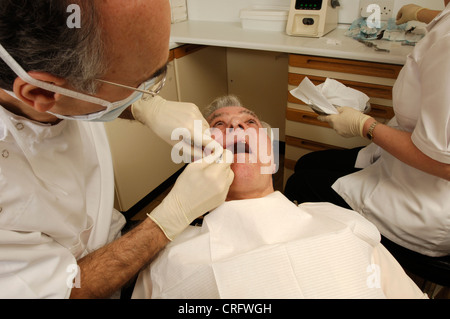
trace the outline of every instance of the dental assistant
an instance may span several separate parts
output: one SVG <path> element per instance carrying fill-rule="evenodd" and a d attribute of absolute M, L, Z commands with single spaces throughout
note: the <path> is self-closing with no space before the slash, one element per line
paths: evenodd
<path fill-rule="evenodd" d="M 434 257 L 450 255 L 450 76 L 450 0 L 446 0 L 444 10 L 427 25 L 428 33 L 416 46 L 413 52 L 409 55 L 393 89 L 393 107 L 396 117 L 387 125 L 379 123 L 373 118 L 346 107 L 340 109 L 338 115 L 322 116 L 318 118 L 327 122 L 341 135 L 346 137 L 362 136 L 374 142 L 361 150 L 327 151 L 308 154 L 297 161 L 295 174 L 287 182 L 285 193 L 288 198 L 301 202 L 308 201 L 330 201 L 343 206 L 348 206 L 357 211 L 377 226 L 383 236 L 401 246 L 419 253 Z"/>
<path fill-rule="evenodd" d="M 193 219 L 222 204 L 234 176 L 229 164 L 204 161 L 188 165 L 163 202 L 150 213 L 149 218 L 121 237 L 124 217 L 113 208 L 114 192 L 112 162 L 103 122 L 119 117 L 137 119 L 171 144 L 170 135 L 174 128 L 185 127 L 192 130 L 196 119 L 203 121 L 205 130 L 210 127 L 194 104 L 169 102 L 157 96 L 164 83 L 169 49 L 170 19 L 170 4 L 164 0 L 61 1 L 0 1 L 0 154 L 0 298 L 106 298 L 114 296 L 169 242 L 185 229 Z M 80 7 L 81 28 L 70 28 L 67 23 L 68 6 L 75 3 Z M 211 141 L 203 135 L 203 145 Z"/>

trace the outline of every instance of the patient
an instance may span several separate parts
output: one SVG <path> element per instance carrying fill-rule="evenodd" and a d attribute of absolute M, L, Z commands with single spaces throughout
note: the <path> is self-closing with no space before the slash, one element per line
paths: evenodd
<path fill-rule="evenodd" d="M 132 298 L 360 298 L 421 298 L 426 297 L 406 274 L 398 263 L 380 243 L 380 235 L 375 227 L 358 214 L 328 203 L 307 203 L 297 206 L 273 188 L 271 174 L 261 174 L 261 167 L 274 164 L 252 159 L 256 152 L 247 142 L 244 153 L 245 162 L 235 161 L 232 165 L 235 177 L 226 202 L 205 216 L 201 226 L 191 226 L 165 248 L 151 264 L 140 273 Z M 227 96 L 214 101 L 205 116 L 212 127 L 220 130 L 224 134 L 235 134 L 238 129 L 262 128 L 263 124 L 254 113 L 243 107 L 235 97 Z M 222 135 L 217 133 L 219 143 L 225 148 L 236 150 L 236 146 L 228 145 Z M 270 138 L 261 130 L 255 130 L 260 142 Z M 242 154 L 234 154 L 235 160 Z M 268 143 L 269 152 L 272 146 Z"/>

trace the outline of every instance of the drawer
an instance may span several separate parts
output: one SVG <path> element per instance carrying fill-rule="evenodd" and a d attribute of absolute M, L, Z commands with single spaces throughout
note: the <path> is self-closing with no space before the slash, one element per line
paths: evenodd
<path fill-rule="evenodd" d="M 287 135 L 285 141 L 286 145 L 293 146 L 299 148 L 305 149 L 311 151 L 318 151 L 332 149 L 343 149 L 345 148 L 341 147 L 324 143 L 309 140 L 301 138 L 291 136 Z"/>
<path fill-rule="evenodd" d="M 358 61 L 342 59 L 331 58 L 312 56 L 290 54 L 289 57 L 289 65 L 295 67 L 314 69 L 347 73 L 371 76 L 386 78 L 396 79 L 402 67 L 399 65 L 369 62 Z"/>
<path fill-rule="evenodd" d="M 286 119 L 291 121 L 304 123 L 313 125 L 326 127 L 330 127 L 328 123 L 320 121 L 316 118 L 319 116 L 315 113 L 311 111 L 307 111 L 288 107 L 286 111 Z"/>
<path fill-rule="evenodd" d="M 385 99 L 392 100 L 392 86 L 367 83 L 345 80 L 340 80 L 341 83 L 347 86 L 362 92 L 371 98 L 380 98 Z M 324 77 L 306 75 L 294 73 L 288 73 L 288 85 L 298 86 L 302 82 L 305 77 L 308 77 L 314 85 L 318 85 L 325 82 L 326 78 Z"/>
<path fill-rule="evenodd" d="M 207 46 L 192 44 L 187 44 L 183 45 L 174 49 L 173 52 L 173 58 L 178 59 L 195 52 L 207 47 Z"/>

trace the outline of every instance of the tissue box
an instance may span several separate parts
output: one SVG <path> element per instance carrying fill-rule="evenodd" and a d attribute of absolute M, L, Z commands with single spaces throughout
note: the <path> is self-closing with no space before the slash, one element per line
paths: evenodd
<path fill-rule="evenodd" d="M 277 6 L 254 6 L 241 10 L 240 15 L 242 26 L 244 29 L 248 29 L 270 31 L 285 31 L 289 12 L 289 8 L 285 7 Z"/>

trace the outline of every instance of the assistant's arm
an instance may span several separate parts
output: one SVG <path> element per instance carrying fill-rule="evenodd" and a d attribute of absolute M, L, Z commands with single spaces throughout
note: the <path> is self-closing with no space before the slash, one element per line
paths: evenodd
<path fill-rule="evenodd" d="M 418 12 L 417 17 L 418 21 L 423 22 L 428 24 L 429 23 L 439 14 L 442 12 L 438 10 L 434 10 L 426 9 L 425 7 L 425 9 Z"/>
<path fill-rule="evenodd" d="M 373 130 L 373 142 L 401 161 L 415 168 L 450 181 L 450 164 L 443 163 L 435 160 L 426 155 L 416 147 L 411 138 L 411 133 L 402 131 L 380 123 L 378 123 Z M 375 121 L 375 119 L 349 107 L 338 108 L 339 114 L 324 116 L 319 116 L 318 119 L 328 122 L 339 134 L 345 137 L 360 136 L 366 137 L 370 127 Z"/>
<path fill-rule="evenodd" d="M 441 11 L 437 10 L 432 10 L 413 4 L 409 4 L 402 7 L 399 11 L 397 15 L 397 19 L 396 23 L 399 24 L 407 23 L 409 21 L 418 21 L 429 24 Z"/>
<path fill-rule="evenodd" d="M 415 146 L 411 139 L 412 133 L 402 131 L 380 123 L 375 126 L 373 133 L 373 142 L 401 161 L 408 165 L 425 172 L 450 181 L 450 164 L 442 163 L 431 158 L 426 155 Z M 371 118 L 364 123 L 363 131 L 363 135 L 366 136 L 370 126 L 375 120 Z"/>

